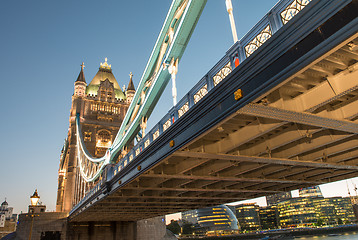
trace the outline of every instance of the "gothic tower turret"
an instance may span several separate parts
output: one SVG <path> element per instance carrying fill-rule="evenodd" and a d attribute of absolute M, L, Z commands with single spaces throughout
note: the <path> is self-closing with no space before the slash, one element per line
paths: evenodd
<path fill-rule="evenodd" d="M 130 76 L 130 80 L 126 91 L 126 99 L 128 104 L 130 104 L 132 101 L 135 93 L 135 89 L 132 79 L 133 75 L 131 71 L 129 75 Z"/>
<path fill-rule="evenodd" d="M 74 84 L 75 85 L 74 94 L 75 96 L 84 97 L 86 89 L 87 84 L 86 83 L 83 70 L 84 70 L 84 62 L 82 62 L 81 66 L 81 70 L 79 74 L 77 79 Z"/>

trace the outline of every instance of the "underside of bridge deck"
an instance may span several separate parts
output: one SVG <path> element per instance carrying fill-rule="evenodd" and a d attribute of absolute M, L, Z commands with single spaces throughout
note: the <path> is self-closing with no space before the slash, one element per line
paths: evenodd
<path fill-rule="evenodd" d="M 223 120 L 198 135 L 155 163 L 141 168 L 144 162 L 160 151 L 149 147 L 142 153 L 140 161 L 131 163 L 139 173 L 123 184 L 123 176 L 115 176 L 108 195 L 97 195 L 89 200 L 71 217 L 71 221 L 126 221 L 150 218 L 156 216 L 263 196 L 358 176 L 358 32 L 326 51 L 313 61 L 283 79 L 279 84 L 252 100 L 243 107 L 238 108 Z M 166 148 L 171 137 L 170 129 L 157 140 L 163 139 Z M 194 107 L 200 109 L 211 103 L 208 96 Z M 187 114 L 188 120 L 194 114 L 194 110 Z M 190 121 L 200 121 L 200 115 L 195 119 Z M 225 91 L 219 87 L 216 91 Z M 320 26 L 315 30 L 320 32 Z"/>
<path fill-rule="evenodd" d="M 358 53 L 358 40 L 356 36 L 340 45 L 291 77 L 278 86 L 238 111 L 230 117 L 172 155 L 122 188 L 86 210 L 85 219 L 108 220 L 136 220 L 181 211 L 258 197 L 358 176 Z"/>

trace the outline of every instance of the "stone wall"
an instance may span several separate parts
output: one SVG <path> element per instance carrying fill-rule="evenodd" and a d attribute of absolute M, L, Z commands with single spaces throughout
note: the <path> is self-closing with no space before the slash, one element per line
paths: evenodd
<path fill-rule="evenodd" d="M 40 240 L 42 236 L 51 235 L 51 234 L 59 236 L 61 240 L 66 240 L 67 213 L 59 212 L 45 212 L 43 213 L 30 214 L 28 213 L 19 215 L 19 221 L 16 232 L 16 240 L 25 240 L 29 239 L 30 231 L 31 233 L 31 240 Z"/>
<path fill-rule="evenodd" d="M 26 214 L 19 214 L 19 223 L 16 232 L 16 240 L 28 240 L 31 231 L 31 240 L 51 239 L 52 240 L 94 240 L 99 239 L 122 240 L 163 240 L 166 233 L 166 227 L 164 217 L 157 217 L 149 219 L 137 221 L 125 221 L 97 222 L 93 221 L 89 222 L 78 222 L 68 223 L 66 213 L 58 212 L 44 212 L 46 213 Z"/>
<path fill-rule="evenodd" d="M 4 227 L 0 227 L 0 239 L 5 236 L 15 231 L 16 229 L 16 221 L 14 220 L 6 220 L 5 223 Z"/>
<path fill-rule="evenodd" d="M 137 221 L 137 240 L 151 240 L 155 239 L 162 240 L 166 233 L 166 229 L 165 218 L 164 216 L 160 216 L 158 217 L 154 217 L 154 218 Z"/>

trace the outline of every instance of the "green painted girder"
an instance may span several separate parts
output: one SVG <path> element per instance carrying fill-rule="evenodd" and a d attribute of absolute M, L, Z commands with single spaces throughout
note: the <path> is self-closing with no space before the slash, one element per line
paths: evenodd
<path fill-rule="evenodd" d="M 171 77 L 167 69 L 164 70 L 163 63 L 169 63 L 174 58 L 180 60 L 183 54 L 207 1 L 208 0 L 173 0 L 165 21 L 148 62 L 143 74 L 135 95 L 119 130 L 111 148 L 109 150 L 111 153 L 110 161 L 115 160 L 119 151 L 138 134 L 143 116 L 148 119 Z M 174 36 L 172 42 L 168 46 L 163 57 L 161 57 L 161 49 L 164 43 L 168 38 L 168 30 L 174 25 Z M 175 21 L 174 17 L 181 5 L 187 3 L 186 7 L 180 18 Z M 150 87 L 145 86 L 149 81 L 152 81 Z M 146 97 L 143 99 L 143 91 Z"/>

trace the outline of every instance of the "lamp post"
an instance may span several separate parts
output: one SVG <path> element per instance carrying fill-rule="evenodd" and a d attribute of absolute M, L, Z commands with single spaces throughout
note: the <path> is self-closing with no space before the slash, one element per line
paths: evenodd
<path fill-rule="evenodd" d="M 35 205 L 36 207 L 39 201 L 40 197 L 37 192 L 37 188 L 32 196 L 30 196 L 31 204 L 29 207 L 29 212 L 31 215 L 30 214 L 31 220 L 31 222 L 29 234 L 29 238 L 27 239 L 31 240 L 32 234 L 33 223 L 35 215 L 34 216 L 35 210 Z"/>
<path fill-rule="evenodd" d="M 233 13 L 233 9 L 231 0 L 226 0 L 226 5 L 227 11 L 229 15 L 229 16 L 231 27 L 234 42 L 235 44 L 238 40 L 235 24 Z"/>
<path fill-rule="evenodd" d="M 38 203 L 40 198 L 37 192 L 37 188 L 32 196 L 30 196 L 31 204 L 31 206 L 36 206 Z"/>

